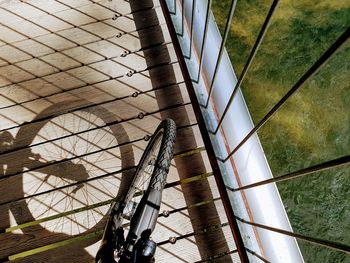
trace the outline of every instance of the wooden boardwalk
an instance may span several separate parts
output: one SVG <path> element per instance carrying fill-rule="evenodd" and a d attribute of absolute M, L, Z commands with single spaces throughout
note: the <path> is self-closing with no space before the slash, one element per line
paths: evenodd
<path fill-rule="evenodd" d="M 171 212 L 168 217 L 160 216 L 153 238 L 158 244 L 156 262 L 239 262 L 233 239 L 215 183 L 186 88 L 159 4 L 150 0 L 138 1 L 110 0 L 39 0 L 11 1 L 1 0 L 0 5 L 0 230 L 0 262 L 93 262 L 103 230 L 105 217 L 111 202 L 131 177 L 146 144 L 146 140 L 163 118 L 170 117 L 177 121 L 178 133 L 174 159 L 163 195 L 162 209 Z M 173 244 L 169 242 L 169 237 L 177 237 L 177 242 Z"/>

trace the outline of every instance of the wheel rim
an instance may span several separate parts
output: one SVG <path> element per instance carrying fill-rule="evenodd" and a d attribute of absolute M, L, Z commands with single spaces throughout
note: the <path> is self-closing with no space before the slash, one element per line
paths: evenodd
<path fill-rule="evenodd" d="M 134 180 L 132 186 L 129 191 L 126 198 L 126 205 L 123 211 L 124 219 L 130 220 L 133 212 L 134 212 L 142 197 L 149 187 L 155 166 L 158 156 L 162 141 L 163 135 L 163 131 L 159 131 L 153 139 L 154 141 L 152 147 L 147 154 L 143 158 L 140 162 L 138 171 L 136 171 Z"/>

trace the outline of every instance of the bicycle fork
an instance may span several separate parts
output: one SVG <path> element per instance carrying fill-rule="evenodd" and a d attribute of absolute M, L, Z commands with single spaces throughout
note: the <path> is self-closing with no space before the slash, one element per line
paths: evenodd
<path fill-rule="evenodd" d="M 136 210 L 130 223 L 130 230 L 126 239 L 126 245 L 125 249 L 131 256 L 131 262 L 151 262 L 156 250 L 156 244 L 150 237 L 155 227 L 158 216 L 160 210 L 160 206 L 162 195 L 162 191 L 153 188 L 149 188 L 148 193 L 145 194 L 141 200 L 139 205 Z"/>

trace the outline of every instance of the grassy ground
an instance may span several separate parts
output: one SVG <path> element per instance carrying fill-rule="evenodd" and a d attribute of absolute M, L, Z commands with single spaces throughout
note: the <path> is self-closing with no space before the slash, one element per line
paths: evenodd
<path fill-rule="evenodd" d="M 350 43 L 346 43 L 321 71 L 305 84 L 258 133 L 274 176 L 280 175 L 342 156 L 350 155 Z M 264 41 L 251 68 L 242 85 L 242 89 L 253 119 L 256 124 L 296 82 L 350 24 L 350 2 L 346 0 L 326 0 L 320 1 L 298 0 L 283 0 L 280 4 Z M 350 245 L 350 168 L 348 166 L 312 175 L 287 182 L 279 183 L 279 189 L 294 230 L 298 233 L 343 243 Z M 268 11 L 271 1 L 261 0 L 238 1 L 227 47 L 233 66 L 238 76 L 242 70 L 263 21 Z M 321 247 L 300 242 L 301 249 L 306 262 L 350 262 L 350 256 Z M 222 33 L 225 25 L 230 0 L 213 0 L 213 12 Z"/>

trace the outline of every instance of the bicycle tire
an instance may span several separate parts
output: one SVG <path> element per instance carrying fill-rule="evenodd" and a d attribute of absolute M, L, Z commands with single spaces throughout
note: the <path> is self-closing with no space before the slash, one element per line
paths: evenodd
<path fill-rule="evenodd" d="M 129 233 L 126 239 L 126 243 L 134 245 L 141 236 L 146 231 L 151 234 L 154 229 L 159 212 L 161 201 L 161 195 L 164 188 L 171 163 L 176 136 L 176 125 L 174 121 L 170 119 L 165 119 L 159 125 L 150 140 L 142 156 L 134 174 L 134 177 L 129 189 L 123 200 L 114 204 L 111 210 L 109 219 L 106 226 L 101 247 L 96 257 L 96 262 L 116 262 L 110 260 L 114 255 L 112 251 L 120 248 L 120 240 L 116 240 L 116 233 L 123 227 L 123 223 L 122 215 L 128 214 L 129 204 L 133 202 L 132 200 L 135 196 L 136 191 L 140 188 L 137 184 L 147 167 L 152 166 L 153 168 L 148 182 L 144 190 L 142 190 L 142 196 L 130 219 L 130 228 Z M 151 155 L 155 157 L 154 162 L 149 162 Z M 156 154 L 153 153 L 156 148 Z"/>
<path fill-rule="evenodd" d="M 147 159 L 156 147 L 157 139 L 162 135 L 161 142 L 152 173 L 147 191 L 143 195 L 142 199 L 148 201 L 140 202 L 133 216 L 130 221 L 130 227 L 129 236 L 135 227 L 135 235 L 139 238 L 142 232 L 149 229 L 153 232 L 158 214 L 161 201 L 161 193 L 164 187 L 173 155 L 173 149 L 176 137 L 176 126 L 174 121 L 170 119 L 166 119 L 158 126 L 141 159 L 135 174 L 136 175 L 144 170 L 144 165 Z M 152 206 L 153 210 L 156 214 L 149 215 L 145 214 L 144 208 L 140 205 L 148 206 Z M 160 196 L 150 196 L 152 188 L 160 194 Z M 130 188 L 135 187 L 133 183 Z"/>

